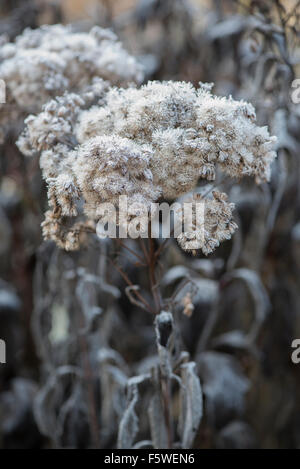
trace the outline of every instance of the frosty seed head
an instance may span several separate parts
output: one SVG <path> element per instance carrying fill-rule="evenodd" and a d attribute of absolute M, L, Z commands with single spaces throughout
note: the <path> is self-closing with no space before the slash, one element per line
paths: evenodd
<path fill-rule="evenodd" d="M 113 85 L 120 85 L 125 86 L 132 82 L 141 83 L 144 76 L 143 69 L 133 57 L 129 55 L 112 31 L 95 26 L 89 33 L 72 31 L 71 26 L 57 25 L 50 26 L 45 25 L 35 30 L 27 29 L 12 43 L 7 43 L 2 46 L 0 52 L 0 79 L 5 81 L 7 88 L 7 102 L 14 111 L 13 117 L 7 106 L 0 120 L 0 130 L 9 127 L 30 113 L 40 112 L 42 105 L 51 99 L 66 92 L 82 92 L 92 81 L 96 77 L 109 81 Z"/>
<path fill-rule="evenodd" d="M 73 217 L 77 214 L 73 200 L 82 200 L 83 213 L 88 220 L 98 221 L 97 207 L 103 202 L 117 203 L 119 195 L 127 195 L 130 202 L 137 201 L 147 207 L 159 199 L 173 200 L 194 190 L 199 179 L 214 181 L 217 168 L 232 177 L 252 176 L 259 182 L 269 179 L 271 164 L 275 156 L 273 149 L 275 138 L 270 136 L 266 127 L 258 127 L 255 123 L 255 113 L 251 104 L 229 98 L 213 96 L 210 86 L 201 85 L 197 90 L 189 82 L 150 82 L 140 88 L 119 89 L 106 87 L 103 81 L 101 98 L 96 104 L 90 105 L 83 96 L 67 95 L 49 103 L 39 115 L 28 117 L 26 132 L 19 141 L 20 147 L 41 151 L 41 164 L 43 175 L 49 186 L 49 196 L 52 206 L 58 205 L 61 215 Z M 205 199 L 205 237 L 200 249 L 208 255 L 223 241 L 230 238 L 237 227 L 232 220 L 233 205 L 227 202 L 227 195 L 216 191 Z M 183 249 L 188 249 L 189 233 L 183 233 L 177 240 Z"/>

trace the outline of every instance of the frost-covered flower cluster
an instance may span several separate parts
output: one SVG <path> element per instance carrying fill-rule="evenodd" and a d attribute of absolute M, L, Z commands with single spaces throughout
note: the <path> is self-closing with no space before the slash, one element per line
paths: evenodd
<path fill-rule="evenodd" d="M 41 114 L 36 117 L 32 116 L 27 119 L 27 128 L 20 144 L 21 149 L 32 148 L 41 152 L 41 165 L 44 177 L 49 187 L 49 199 L 60 224 L 61 218 L 77 216 L 79 206 L 83 206 L 83 211 L 88 220 L 99 220 L 98 206 L 103 202 L 117 203 L 118 195 L 127 195 L 131 201 L 150 206 L 151 202 L 162 199 L 173 200 L 195 189 L 199 178 L 209 181 L 214 181 L 217 168 L 231 177 L 254 176 L 257 182 L 270 179 L 270 167 L 275 155 L 273 148 L 276 138 L 270 136 L 266 127 L 258 127 L 255 123 L 255 112 L 250 104 L 230 98 L 217 97 L 212 94 L 210 85 L 202 85 L 197 89 L 187 82 L 150 82 L 140 88 L 107 88 L 102 83 L 102 95 L 99 102 L 87 109 L 81 96 L 67 96 L 48 103 Z M 205 243 L 200 247 L 205 254 L 213 251 L 222 240 L 229 239 L 236 227 L 232 220 L 233 206 L 226 201 L 226 194 L 214 192 L 212 198 L 206 198 Z M 189 235 L 185 234 L 178 241 L 184 250 Z M 70 99 L 75 102 L 74 108 L 65 105 Z M 47 237 L 53 237 L 47 231 Z"/>
<path fill-rule="evenodd" d="M 212 95 L 209 86 L 203 86 L 196 90 L 190 83 L 174 82 L 151 82 L 139 89 L 113 89 L 106 96 L 107 105 L 100 108 L 96 106 L 81 114 L 76 130 L 76 137 L 80 143 L 85 143 L 93 137 L 101 135 L 112 135 L 133 140 L 139 145 L 150 144 L 153 154 L 150 163 L 154 183 L 161 188 L 163 197 L 172 199 L 194 188 L 199 178 L 214 180 L 217 165 L 229 175 L 239 177 L 247 175 L 256 177 L 257 181 L 269 179 L 270 173 L 270 164 L 274 157 L 273 147 L 274 139 L 270 136 L 266 127 L 258 127 L 255 123 L 255 112 L 251 105 L 242 101 L 235 101 L 230 98 L 220 98 Z"/>
<path fill-rule="evenodd" d="M 112 31 L 95 26 L 89 33 L 73 32 L 70 26 L 57 25 L 51 26 L 46 25 L 36 30 L 27 29 L 18 37 L 14 43 L 7 43 L 2 46 L 0 52 L 0 78 L 5 81 L 7 89 L 7 101 L 0 118 L 0 126 L 3 135 L 5 129 L 13 122 L 31 112 L 39 113 L 44 103 L 66 92 L 81 92 L 96 77 L 108 80 L 111 84 L 124 86 L 131 82 L 140 83 L 143 79 L 143 70 L 133 57 L 128 54 Z"/>
<path fill-rule="evenodd" d="M 212 253 L 223 241 L 229 240 L 237 228 L 237 224 L 233 220 L 233 211 L 235 206 L 233 203 L 229 203 L 227 194 L 216 190 L 204 197 L 201 193 L 196 193 L 182 197 L 184 203 L 190 203 L 192 216 L 191 231 L 186 231 L 179 235 L 177 240 L 182 249 L 186 251 L 194 251 L 200 248 L 205 255 Z M 204 203 L 204 218 L 203 223 L 199 222 L 196 216 L 198 203 Z"/>

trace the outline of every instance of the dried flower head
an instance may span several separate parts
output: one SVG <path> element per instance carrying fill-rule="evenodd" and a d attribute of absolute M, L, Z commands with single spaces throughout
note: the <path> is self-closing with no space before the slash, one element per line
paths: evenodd
<path fill-rule="evenodd" d="M 228 195 L 215 190 L 210 194 L 203 196 L 199 193 L 194 194 L 183 197 L 183 203 L 191 203 L 192 215 L 192 230 L 183 232 L 177 239 L 180 246 L 183 250 L 194 252 L 200 248 L 205 255 L 212 253 L 224 240 L 229 240 L 238 227 L 233 220 L 233 216 L 234 204 L 228 202 Z M 196 218 L 196 206 L 200 203 L 204 203 L 204 214 L 203 221 L 201 224 Z"/>
<path fill-rule="evenodd" d="M 77 216 L 76 200 L 82 199 L 86 218 L 96 221 L 99 217 L 97 209 L 101 202 L 117 203 L 118 196 L 127 195 L 131 202 L 139 202 L 147 206 L 158 199 L 175 199 L 194 190 L 200 177 L 208 181 L 214 181 L 217 168 L 233 177 L 254 176 L 257 182 L 269 179 L 271 163 L 275 155 L 273 148 L 275 137 L 270 137 L 267 128 L 256 126 L 254 109 L 250 104 L 230 98 L 220 98 L 212 95 L 210 85 L 203 85 L 197 90 L 190 83 L 176 82 L 150 82 L 140 88 L 117 89 L 113 88 L 108 89 L 103 81 L 101 98 L 96 105 L 88 106 L 87 101 L 80 96 L 70 95 L 50 102 L 38 116 L 30 116 L 27 120 L 27 129 L 21 141 L 23 150 L 29 147 L 42 152 L 41 163 L 44 177 L 49 187 L 49 196 L 52 206 L 60 206 L 61 216 Z M 223 240 L 230 238 L 236 227 L 232 219 L 233 204 L 228 203 L 226 194 L 215 191 L 212 196 L 205 198 L 205 237 L 200 247 L 205 254 L 212 252 Z M 185 233 L 177 240 L 183 249 L 187 249 L 190 233 Z M 191 236 L 198 236 L 196 231 Z"/>

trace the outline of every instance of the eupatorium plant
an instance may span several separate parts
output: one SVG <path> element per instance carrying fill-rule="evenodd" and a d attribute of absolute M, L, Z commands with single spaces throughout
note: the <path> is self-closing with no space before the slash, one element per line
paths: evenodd
<path fill-rule="evenodd" d="M 105 82 L 97 82 L 97 103 L 90 106 L 90 94 L 67 94 L 48 103 L 39 115 L 27 117 L 25 132 L 19 140 L 19 147 L 24 153 L 41 152 L 41 168 L 49 189 L 49 202 L 52 210 L 47 212 L 43 226 L 45 238 L 54 240 L 60 246 L 68 250 L 78 249 L 83 239 L 81 235 L 87 226 L 90 230 L 100 217 L 99 208 L 102 202 L 117 204 L 119 195 L 127 195 L 130 203 L 138 203 L 149 208 L 152 202 L 164 199 L 173 200 L 194 190 L 199 179 L 214 182 L 217 170 L 231 177 L 254 176 L 257 182 L 268 180 L 270 176 L 270 166 L 275 155 L 273 148 L 275 137 L 271 137 L 266 127 L 258 127 L 255 122 L 255 111 L 251 104 L 229 98 L 213 96 L 210 85 L 203 84 L 196 90 L 189 82 L 150 82 L 140 88 L 132 87 L 127 89 L 109 88 Z M 204 239 L 200 249 L 207 255 L 222 241 L 230 238 L 236 227 L 232 219 L 233 204 L 228 203 L 226 194 L 214 192 L 212 197 L 196 196 L 205 202 L 205 224 Z M 182 249 L 188 249 L 189 233 L 184 233 L 178 240 Z"/>
<path fill-rule="evenodd" d="M 15 120 L 30 114 L 25 121 L 25 129 L 18 141 L 18 147 L 25 156 L 38 154 L 43 175 L 48 187 L 49 208 L 43 223 L 44 238 L 55 241 L 58 246 L 68 251 L 77 250 L 88 240 L 88 232 L 95 232 L 97 222 L 102 220 L 102 203 L 109 203 L 118 209 L 119 196 L 127 196 L 128 203 L 146 209 L 149 221 L 152 202 L 183 200 L 191 203 L 193 230 L 176 235 L 179 246 L 184 250 L 190 250 L 191 241 L 197 241 L 198 248 L 206 255 L 214 251 L 222 241 L 230 239 L 237 227 L 233 219 L 234 204 L 229 202 L 227 194 L 215 189 L 214 182 L 219 172 L 230 178 L 254 177 L 257 183 L 268 180 L 273 159 L 275 137 L 271 137 L 266 127 L 257 127 L 254 108 L 249 103 L 213 95 L 211 84 L 200 84 L 198 89 L 186 82 L 150 82 L 140 87 L 142 72 L 136 61 L 125 52 L 112 33 L 97 28 L 88 33 L 73 33 L 68 27 L 54 26 L 26 32 L 13 43 L 3 46 L 0 75 L 8 84 L 8 98 Z M 150 371 L 122 380 L 122 398 L 126 381 L 127 405 L 121 404 L 118 416 L 118 447 L 132 448 L 138 435 L 139 425 L 136 409 L 143 382 L 152 390 L 148 414 L 151 437 L 150 445 L 157 448 L 174 447 L 187 448 L 192 446 L 201 421 L 203 408 L 201 383 L 196 372 L 196 365 L 187 354 L 180 354 L 176 338 L 175 318 L 176 304 L 181 304 L 185 315 L 190 317 L 194 309 L 193 281 L 188 279 L 187 290 L 182 283 L 170 298 L 164 298 L 160 289 L 161 274 L 159 260 L 165 244 L 140 239 L 139 250 L 132 249 L 117 238 L 116 244 L 129 252 L 148 273 L 150 291 L 146 293 L 129 278 L 130 274 L 109 253 L 105 254 L 127 285 L 125 292 L 131 303 L 155 316 L 157 359 Z M 90 377 L 89 351 L 85 336 L 82 343 L 86 359 L 83 368 L 88 388 L 89 421 L 95 447 L 99 445 L 99 434 L 104 439 L 106 423 L 103 415 L 104 431 L 98 430 L 99 419 Z M 50 434 L 42 420 L 43 396 L 36 400 L 36 418 L 44 434 Z M 179 416 L 174 416 L 172 406 L 173 382 L 179 386 Z M 204 203 L 203 224 L 197 225 L 196 206 L 198 202 Z M 204 190 L 196 190 L 200 179 L 206 183 Z M 105 272 L 99 281 L 106 285 Z M 213 303 L 217 296 L 214 284 L 213 289 Z M 81 330 L 85 321 L 80 318 Z M 174 424 L 177 419 L 177 433 Z"/>
<path fill-rule="evenodd" d="M 269 179 L 271 163 L 275 155 L 273 148 L 275 137 L 270 136 L 267 128 L 256 126 L 254 108 L 246 102 L 213 96 L 210 85 L 204 84 L 197 89 L 185 82 L 150 82 L 141 87 L 133 86 L 126 88 L 112 87 L 106 76 L 93 78 L 77 93 L 69 92 L 48 102 L 40 113 L 27 117 L 25 130 L 17 142 L 24 155 L 40 154 L 40 166 L 47 185 L 50 209 L 46 213 L 43 229 L 44 238 L 54 240 L 58 246 L 70 251 L 79 249 L 87 239 L 87 232 L 95 232 L 96 223 L 102 218 L 102 203 L 107 202 L 118 208 L 119 196 L 127 196 L 129 203 L 145 209 L 149 216 L 152 202 L 179 199 L 191 202 L 193 230 L 181 233 L 176 239 L 183 250 L 190 250 L 190 241 L 195 241 L 204 254 L 209 254 L 223 241 L 230 238 L 237 227 L 232 216 L 234 204 L 230 203 L 226 194 L 212 188 L 218 171 L 234 179 L 252 175 L 258 183 Z M 155 241 L 151 238 L 147 241 L 140 239 L 141 252 L 133 250 L 117 238 L 116 243 L 129 252 L 147 272 L 149 279 L 149 293 L 146 297 L 138 285 L 133 284 L 126 271 L 111 258 L 107 257 L 126 283 L 126 295 L 132 304 L 156 316 L 155 327 L 158 359 L 151 371 L 127 379 L 127 406 L 121 406 L 118 429 L 118 448 L 132 448 L 139 432 L 139 421 L 136 411 L 142 384 L 146 383 L 153 393 L 150 401 L 148 414 L 151 437 L 150 445 L 156 448 L 172 448 L 176 439 L 172 404 L 173 382 L 179 383 L 180 399 L 177 435 L 181 441 L 175 444 L 184 449 L 192 446 L 202 418 L 203 407 L 201 383 L 196 373 L 196 364 L 189 360 L 189 354 L 179 354 L 175 349 L 174 298 L 178 297 L 178 292 L 170 299 L 164 299 L 160 289 L 159 259 L 165 245 L 156 246 Z M 92 388 L 90 391 L 90 419 L 94 442 L 97 447 L 99 438 L 98 421 Z M 187 317 L 192 314 L 194 307 L 191 290 L 184 292 L 181 284 L 178 291 L 184 293 L 180 300 Z M 204 225 L 198 226 L 194 209 L 199 200 L 204 204 Z M 200 178 L 211 188 L 200 193 L 195 190 Z M 85 373 L 87 377 L 90 373 L 87 367 Z"/>

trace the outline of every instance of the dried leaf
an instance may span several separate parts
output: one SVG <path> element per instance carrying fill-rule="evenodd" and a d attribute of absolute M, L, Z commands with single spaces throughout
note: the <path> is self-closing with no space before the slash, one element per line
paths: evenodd
<path fill-rule="evenodd" d="M 173 267 L 167 271 L 165 275 L 162 280 L 162 285 L 166 286 L 170 285 L 176 281 L 180 279 L 185 278 L 190 276 L 190 270 L 186 267 L 181 265 Z"/>
<path fill-rule="evenodd" d="M 181 366 L 182 377 L 181 396 L 181 410 L 179 424 L 179 432 L 181 436 L 182 448 L 186 449 L 191 448 L 200 424 L 203 413 L 203 406 L 202 391 L 199 379 L 195 372 L 196 362 L 189 362 Z"/>
<path fill-rule="evenodd" d="M 255 340 L 262 324 L 271 308 L 270 301 L 266 290 L 260 278 L 256 272 L 252 270 L 244 268 L 234 270 L 225 276 L 225 280 L 239 279 L 244 281 L 250 293 L 253 298 L 255 305 L 255 319 L 253 323 L 250 331 L 248 335 L 249 340 Z"/>
<path fill-rule="evenodd" d="M 71 366 L 64 366 L 58 368 L 51 374 L 43 388 L 38 393 L 34 402 L 34 413 L 35 419 L 42 434 L 51 437 L 59 447 L 60 443 L 60 438 L 63 432 L 61 425 L 64 420 L 60 414 L 67 399 L 66 397 L 66 389 L 70 386 L 70 382 L 76 383 L 76 380 L 81 379 L 81 374 L 78 368 Z"/>
<path fill-rule="evenodd" d="M 150 376 L 146 374 L 147 375 L 142 375 L 136 376 L 128 380 L 128 402 L 127 407 L 122 418 L 119 426 L 118 441 L 118 449 L 131 449 L 133 446 L 134 440 L 139 430 L 139 421 L 137 416 L 135 410 L 136 405 L 139 399 L 138 385 L 149 379 Z"/>
<path fill-rule="evenodd" d="M 202 381 L 203 392 L 205 396 L 206 408 L 206 414 L 211 425 L 215 425 L 225 423 L 234 416 L 243 414 L 245 407 L 245 395 L 249 388 L 249 381 L 244 375 L 238 361 L 233 357 L 229 355 L 216 352 L 208 352 L 201 353 L 198 359 L 200 377 Z"/>
<path fill-rule="evenodd" d="M 173 335 L 173 329 L 174 325 L 173 321 L 173 317 L 171 313 L 163 311 L 158 315 L 156 316 L 155 323 L 155 328 L 158 351 L 159 356 L 161 373 L 163 377 L 170 377 L 172 374 L 172 368 L 170 360 L 170 356 L 169 347 L 172 335 Z"/>
<path fill-rule="evenodd" d="M 216 449 L 252 449 L 256 447 L 256 439 L 253 430 L 247 423 L 240 421 L 233 421 L 224 427 L 216 437 Z"/>
<path fill-rule="evenodd" d="M 151 398 L 148 410 L 149 421 L 150 425 L 150 430 L 154 449 L 163 449 L 168 448 L 168 438 L 166 425 L 164 415 L 163 407 L 161 399 L 160 385 L 158 379 L 157 373 L 153 378 L 153 383 L 154 387 L 153 394 Z"/>

